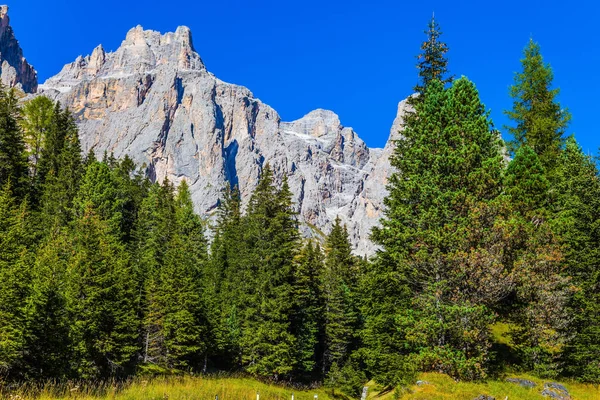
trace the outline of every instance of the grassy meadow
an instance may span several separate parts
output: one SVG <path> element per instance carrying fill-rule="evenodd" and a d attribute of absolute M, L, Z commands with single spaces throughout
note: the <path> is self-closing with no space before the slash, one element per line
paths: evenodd
<path fill-rule="evenodd" d="M 349 400 L 349 398 L 336 391 L 332 393 L 330 389 L 301 390 L 259 382 L 250 378 L 211 378 L 186 376 L 187 377 L 166 377 L 146 379 L 138 378 L 124 385 L 99 385 L 81 386 L 74 384 L 62 386 L 47 385 L 41 389 L 23 387 L 2 395 L 2 399 L 17 400 L 33 399 L 46 400 L 76 399 L 81 400 L 213 400 L 217 395 L 219 400 L 255 400 L 258 392 L 261 400 L 290 400 L 294 394 L 294 400 L 314 400 L 316 394 L 319 400 Z M 490 395 L 499 400 L 541 400 L 545 398 L 541 394 L 545 380 L 527 375 L 514 375 L 537 383 L 537 387 L 530 389 L 502 380 L 492 380 L 485 382 L 457 382 L 445 375 L 434 373 L 424 373 L 418 378 L 429 383 L 419 386 L 415 385 L 403 391 L 381 389 L 375 382 L 369 382 L 368 400 L 472 400 L 481 394 Z M 573 382 L 560 382 L 566 386 L 574 400 L 600 400 L 600 390 L 598 386 Z"/>

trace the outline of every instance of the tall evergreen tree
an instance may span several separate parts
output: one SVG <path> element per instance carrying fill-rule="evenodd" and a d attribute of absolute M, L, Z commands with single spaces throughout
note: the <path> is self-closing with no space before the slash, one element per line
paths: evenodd
<path fill-rule="evenodd" d="M 206 316 L 206 308 L 203 300 L 201 283 L 207 258 L 207 246 L 201 220 L 194 212 L 187 183 L 183 181 L 179 188 L 175 203 L 175 215 L 176 231 L 167 246 L 163 265 L 159 267 L 153 311 L 159 318 L 164 349 L 160 352 L 164 355 L 165 367 L 192 368 L 199 366 L 202 356 L 206 355 L 210 342 L 209 331 Z"/>
<path fill-rule="evenodd" d="M 260 180 L 249 204 L 245 224 L 245 240 L 248 251 L 246 262 L 253 277 L 248 283 L 248 305 L 245 311 L 241 343 L 243 364 L 248 372 L 277 380 L 292 373 L 296 365 L 295 352 L 297 342 L 290 323 L 294 310 L 291 296 L 293 292 L 294 268 L 293 261 L 299 246 L 299 233 L 287 180 L 284 180 L 281 190 L 276 189 L 271 168 L 267 165 L 262 172 Z"/>
<path fill-rule="evenodd" d="M 514 83 L 510 89 L 510 95 L 513 100 L 513 106 L 511 110 L 505 112 L 509 119 L 513 122 L 514 126 L 507 126 L 508 132 L 515 138 L 509 144 L 510 151 L 516 152 L 521 145 L 528 145 L 537 153 L 547 174 L 552 174 L 557 162 L 571 116 L 568 110 L 562 108 L 556 99 L 559 93 L 559 88 L 552 89 L 553 73 L 551 67 L 545 63 L 541 54 L 539 44 L 530 39 L 524 50 L 524 57 L 521 61 L 522 71 L 515 74 Z"/>
<path fill-rule="evenodd" d="M 412 294 L 412 299 L 390 299 L 396 306 L 378 307 L 382 311 L 395 312 L 386 322 L 377 315 L 368 315 L 367 325 L 384 331 L 366 333 L 371 341 L 380 335 L 389 350 L 402 348 L 415 353 L 422 369 L 442 371 L 468 380 L 485 376 L 490 342 L 487 326 L 494 320 L 488 305 L 508 290 L 510 280 L 499 258 L 498 245 L 481 241 L 482 235 L 494 228 L 495 218 L 485 217 L 493 212 L 501 187 L 502 159 L 498 135 L 493 129 L 474 85 L 465 78 L 460 78 L 447 92 L 440 81 L 431 82 L 418 109 L 418 117 L 407 123 L 391 161 L 397 172 L 392 175 L 388 187 L 390 194 L 385 200 L 386 212 L 382 227 L 373 231 L 375 241 L 383 247 L 375 264 L 383 275 L 393 277 L 392 283 L 402 287 L 387 287 L 390 293 Z M 494 291 L 489 292 L 478 283 L 492 281 L 491 276 L 500 279 Z M 392 347 L 388 341 L 394 337 L 403 342 Z M 397 308 L 408 303 L 408 309 Z M 388 330 L 400 330 L 401 335 Z"/>
<path fill-rule="evenodd" d="M 337 217 L 331 232 L 328 236 L 325 244 L 326 250 L 325 268 L 323 275 L 323 287 L 325 306 L 324 314 L 325 320 L 325 346 L 323 366 L 326 373 L 335 364 L 342 369 L 352 351 L 357 349 L 359 326 L 359 320 L 357 299 L 358 271 L 358 263 L 353 255 L 346 227 L 341 224 L 341 220 Z"/>
<path fill-rule="evenodd" d="M 162 186 L 155 182 L 150 188 L 148 195 L 142 202 L 136 223 L 135 234 L 134 266 L 138 284 L 138 301 L 142 312 L 143 326 L 143 362 L 166 365 L 166 349 L 164 345 L 164 309 L 161 297 L 162 271 L 166 261 L 166 254 L 176 232 L 174 189 L 170 182 L 166 179 Z"/>
<path fill-rule="evenodd" d="M 4 375 L 9 374 L 19 367 L 21 362 L 26 332 L 26 322 L 24 310 L 24 304 L 29 292 L 31 254 L 28 248 L 32 243 L 30 234 L 28 230 L 28 213 L 26 201 L 17 206 L 9 181 L 3 185 L 0 195 L 0 347 L 0 373 Z"/>
<path fill-rule="evenodd" d="M 512 206 L 511 233 L 506 242 L 506 247 L 511 250 L 505 262 L 513 269 L 516 281 L 516 301 L 511 301 L 511 316 L 514 323 L 511 333 L 514 346 L 518 349 L 524 365 L 542 375 L 552 377 L 560 372 L 559 358 L 562 349 L 566 343 L 569 319 L 565 305 L 569 295 L 568 279 L 561 275 L 562 254 L 558 241 L 551 228 L 548 201 L 549 182 L 546 178 L 546 172 L 538 155 L 527 145 L 517 151 L 516 155 L 507 168 L 504 179 L 505 192 Z"/>
<path fill-rule="evenodd" d="M 38 175 L 40 160 L 44 146 L 45 148 L 47 135 L 51 128 L 53 120 L 54 104 L 50 99 L 44 96 L 38 96 L 24 104 L 22 110 L 22 117 L 20 124 L 23 130 L 30 166 L 30 179 L 33 196 L 36 200 L 39 197 L 41 188 Z"/>
<path fill-rule="evenodd" d="M 241 333 L 243 317 L 248 302 L 246 298 L 252 277 L 249 271 L 248 265 L 244 262 L 246 251 L 242 222 L 240 193 L 237 189 L 227 186 L 223 191 L 218 210 L 217 224 L 215 228 L 215 236 L 212 243 L 209 268 L 205 282 L 204 289 L 210 317 L 212 335 L 215 341 L 215 348 L 212 354 L 212 360 L 215 365 L 221 368 L 240 368 L 242 364 L 241 357 Z"/>
<path fill-rule="evenodd" d="M 566 146 L 559 159 L 554 189 L 556 197 L 552 205 L 554 214 L 552 223 L 555 231 L 559 236 L 564 254 L 565 273 L 573 278 L 573 282 L 577 289 L 569 305 L 573 319 L 570 331 L 575 333 L 565 348 L 566 373 L 584 381 L 600 383 L 600 207 L 600 181 L 597 167 L 593 159 L 585 154 L 574 138 L 570 137 L 566 142 Z"/>
<path fill-rule="evenodd" d="M 299 379 L 306 380 L 314 379 L 319 377 L 322 369 L 323 356 L 325 337 L 324 299 L 322 285 L 322 278 L 324 270 L 324 258 L 320 246 L 310 240 L 303 248 L 296 259 L 297 266 L 295 270 L 294 291 L 293 295 L 295 309 L 292 323 L 294 334 L 297 339 L 297 353 L 296 357 L 298 362 L 296 375 Z"/>
<path fill-rule="evenodd" d="M 66 298 L 71 326 L 70 336 L 73 343 L 76 360 L 76 373 L 85 378 L 120 376 L 130 373 L 138 350 L 138 341 L 139 325 L 136 311 L 134 275 L 125 250 L 112 233 L 108 223 L 99 217 L 89 201 L 80 217 L 74 221 L 72 242 L 73 256 L 68 262 Z"/>
<path fill-rule="evenodd" d="M 58 229 L 53 231 L 37 252 L 35 266 L 32 276 L 31 292 L 26 304 L 27 332 L 25 344 L 25 371 L 28 377 L 39 379 L 60 379 L 70 377 L 71 373 L 70 366 L 74 359 L 71 351 L 72 347 L 69 336 L 70 324 L 65 295 L 67 282 L 66 275 L 71 246 L 68 235 Z"/>
<path fill-rule="evenodd" d="M 43 190 L 41 197 L 42 204 L 41 211 L 41 222 L 47 228 L 53 227 L 57 223 L 61 226 L 66 226 L 73 218 L 73 201 L 77 196 L 80 180 L 83 174 L 80 142 L 77 129 L 72 114 L 67 110 L 62 110 L 57 102 L 53 113 L 51 128 L 47 133 L 45 143 L 41 153 L 38 173 L 40 184 Z"/>
<path fill-rule="evenodd" d="M 427 40 L 422 43 L 421 48 L 421 53 L 417 56 L 418 60 L 417 67 L 419 71 L 419 81 L 414 88 L 415 92 L 424 96 L 427 86 L 434 80 L 440 80 L 443 84 L 452 83 L 453 77 L 448 75 L 448 71 L 446 54 L 449 50 L 447 44 L 440 40 L 442 33 L 439 25 L 432 16 L 427 28 L 424 32 L 427 36 Z"/>
<path fill-rule="evenodd" d="M 27 158 L 23 134 L 18 124 L 19 112 L 20 114 L 19 104 L 14 89 L 6 90 L 0 85 L 0 185 L 3 186 L 10 181 L 11 183 L 12 191 L 17 198 L 23 199 L 27 192 L 28 179 Z"/>

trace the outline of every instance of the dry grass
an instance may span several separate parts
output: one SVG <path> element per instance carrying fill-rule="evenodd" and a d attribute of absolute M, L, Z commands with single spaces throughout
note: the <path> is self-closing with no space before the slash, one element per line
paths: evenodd
<path fill-rule="evenodd" d="M 318 395 L 318 400 L 341 400 L 346 398 L 337 393 L 333 396 L 330 391 L 325 389 L 309 390 L 300 390 L 262 383 L 249 378 L 209 378 L 189 377 L 166 377 L 147 380 L 139 378 L 123 385 L 111 384 L 83 386 L 74 384 L 57 386 L 50 384 L 41 389 L 23 387 L 11 395 L 0 396 L 4 399 L 17 400 L 31 399 L 48 400 L 111 400 L 214 400 L 217 395 L 219 400 L 255 400 L 258 391 L 261 400 L 290 400 L 293 392 L 296 400 L 314 400 L 314 395 Z M 425 385 L 413 386 L 399 396 L 401 400 L 472 400 L 482 394 L 490 395 L 499 400 L 542 400 L 541 391 L 545 381 L 528 375 L 521 375 L 517 377 L 532 380 L 538 385 L 534 388 L 529 389 L 501 380 L 482 382 L 457 382 L 445 375 L 433 373 L 420 374 L 419 379 L 430 383 Z M 571 394 L 573 400 L 600 400 L 600 387 L 573 382 L 562 382 Z M 369 400 L 395 400 L 397 395 L 393 390 L 382 393 L 375 383 L 369 382 Z"/>
<path fill-rule="evenodd" d="M 221 400 L 255 400 L 258 392 L 261 400 L 290 400 L 293 392 L 295 400 L 313 400 L 316 394 L 319 400 L 326 400 L 343 399 L 337 396 L 332 397 L 330 392 L 323 389 L 313 390 L 301 390 L 263 383 L 247 378 L 214 378 L 188 377 L 173 377 L 155 378 L 147 380 L 140 378 L 126 384 L 115 384 L 93 385 L 86 386 L 74 384 L 57 386 L 49 384 L 40 389 L 32 387 L 23 387 L 15 391 L 10 395 L 0 396 L 12 400 L 23 399 L 54 400 L 96 400 L 100 399 L 131 400 L 214 400 L 216 395 Z"/>

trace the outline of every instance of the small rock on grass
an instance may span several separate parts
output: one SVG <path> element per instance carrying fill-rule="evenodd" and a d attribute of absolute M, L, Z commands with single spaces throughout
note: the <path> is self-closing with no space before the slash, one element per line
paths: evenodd
<path fill-rule="evenodd" d="M 544 389 L 541 394 L 545 397 L 549 397 L 553 399 L 562 400 L 567 400 L 571 399 L 570 395 L 568 391 L 564 385 L 558 383 L 552 382 L 548 382 L 544 384 Z"/>
<path fill-rule="evenodd" d="M 530 388 L 532 388 L 536 386 L 535 382 L 534 382 L 530 380 L 518 378 L 507 378 L 506 381 L 507 382 L 518 384 L 523 387 Z"/>

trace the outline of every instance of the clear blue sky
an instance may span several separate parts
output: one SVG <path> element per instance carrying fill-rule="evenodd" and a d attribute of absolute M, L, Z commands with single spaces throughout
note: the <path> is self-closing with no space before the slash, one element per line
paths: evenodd
<path fill-rule="evenodd" d="M 222 80 L 246 86 L 259 98 L 276 109 L 284 120 L 293 120 L 316 108 L 331 109 L 339 115 L 343 125 L 352 126 L 370 147 L 382 147 L 387 139 L 398 101 L 409 95 L 416 80 L 415 57 L 424 38 L 423 31 L 433 11 L 440 23 L 449 47 L 450 71 L 457 76 L 465 75 L 475 82 L 497 127 L 506 122 L 501 111 L 511 106 L 508 89 L 519 66 L 522 50 L 530 37 L 539 42 L 546 61 L 551 63 L 555 74 L 555 84 L 561 88 L 560 102 L 574 114 L 571 129 L 586 151 L 596 154 L 600 144 L 599 129 L 596 123 L 599 107 L 600 36 L 597 21 L 600 8 L 596 1 L 519 0 L 495 1 L 383 1 L 325 0 L 285 1 L 245 1 L 121 0 L 87 1 L 7 0 L 10 8 L 11 21 L 27 58 L 38 70 L 41 81 L 57 73 L 63 65 L 74 60 L 80 54 L 88 54 L 101 42 L 109 51 L 117 48 L 130 28 L 140 24 L 147 29 L 174 31 L 178 25 L 187 25 L 192 29 L 195 46 L 210 71 Z"/>

